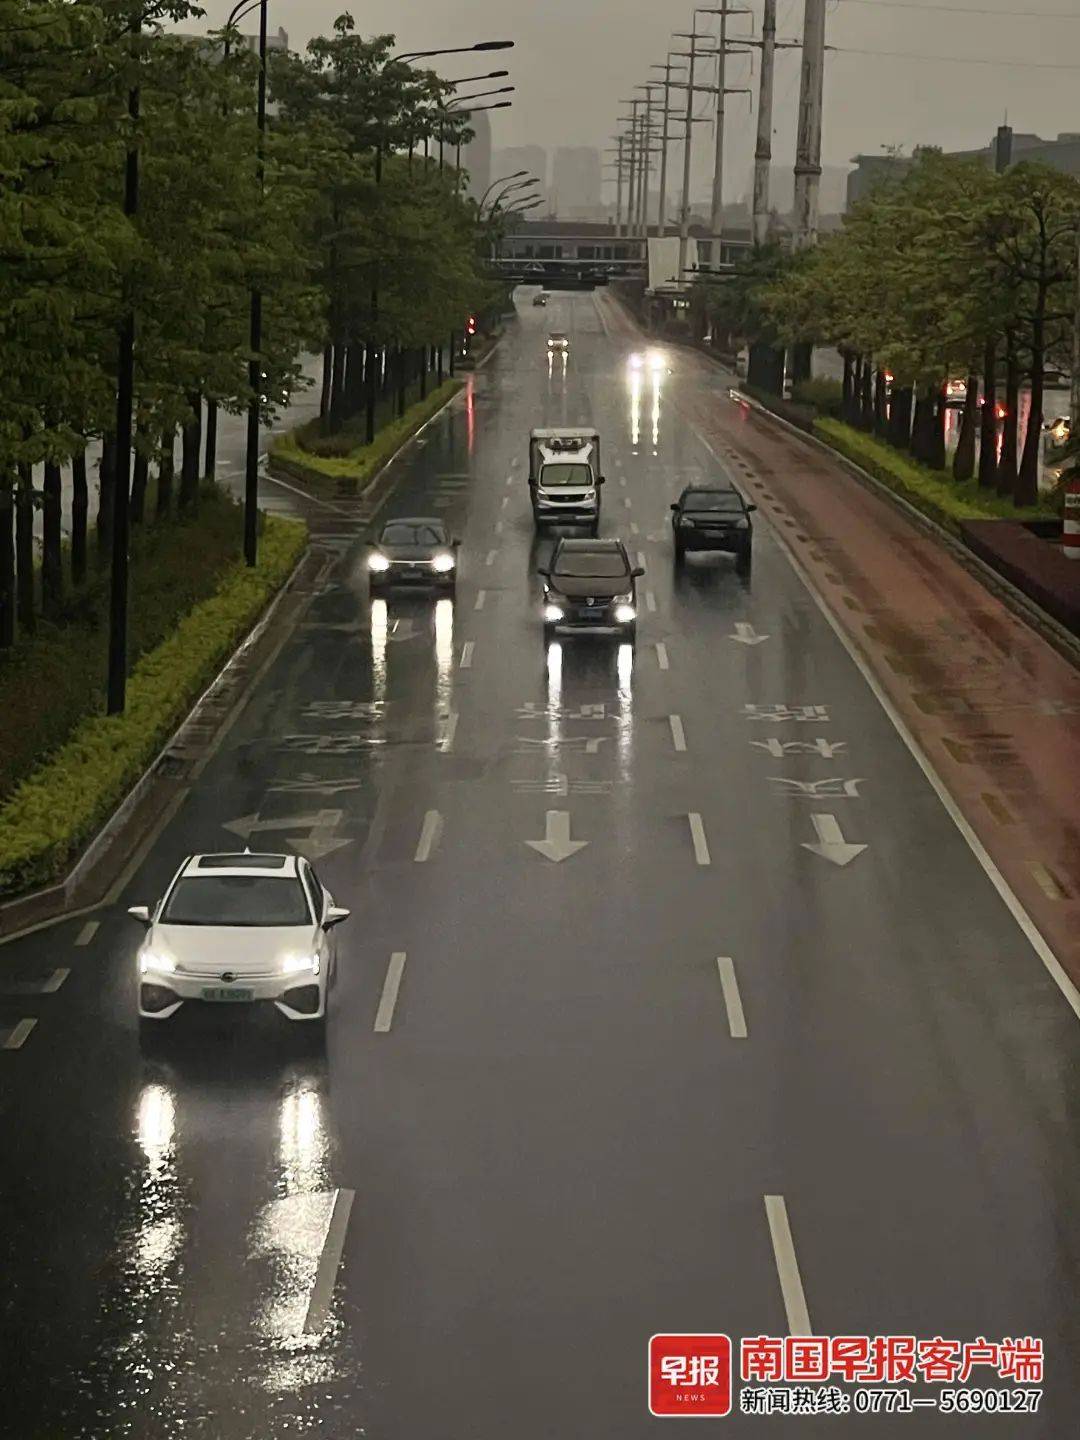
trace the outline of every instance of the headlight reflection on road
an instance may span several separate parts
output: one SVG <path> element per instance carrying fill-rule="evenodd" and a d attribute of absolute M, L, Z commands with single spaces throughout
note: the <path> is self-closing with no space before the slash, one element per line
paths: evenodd
<path fill-rule="evenodd" d="M 386 599 L 375 598 L 370 601 L 370 629 L 372 649 L 372 695 L 374 701 L 381 702 L 385 700 L 387 688 L 387 658 L 388 612 Z"/>
<path fill-rule="evenodd" d="M 438 720 L 445 721 L 451 707 L 454 654 L 454 601 L 449 598 L 440 598 L 435 605 L 435 642 L 436 674 L 435 713 Z"/>
<path fill-rule="evenodd" d="M 634 646 L 630 644 L 619 644 L 617 656 L 617 701 L 618 705 L 617 740 L 618 765 L 621 781 L 628 785 L 631 780 L 631 757 L 633 733 L 632 688 L 634 661 Z"/>
<path fill-rule="evenodd" d="M 660 370 L 654 370 L 652 377 L 652 439 L 653 453 L 657 453 L 659 442 L 660 404 L 662 380 Z"/>
<path fill-rule="evenodd" d="M 280 1113 L 280 1185 L 284 1194 L 304 1193 L 329 1189 L 329 1149 L 323 1107 L 323 1097 L 310 1081 L 303 1081 L 290 1088 L 282 1098 Z"/>
<path fill-rule="evenodd" d="M 637 447 L 640 442 L 641 414 L 641 401 L 642 379 L 640 371 L 635 370 L 631 373 L 630 382 L 630 397 L 631 401 L 630 416 L 631 441 L 632 447 Z"/>
<path fill-rule="evenodd" d="M 146 1162 L 140 1178 L 133 1258 L 135 1274 L 143 1299 L 153 1298 L 141 1287 L 161 1287 L 167 1268 L 176 1257 L 181 1241 L 175 1161 L 175 1098 L 171 1089 L 159 1082 L 144 1085 L 139 1096 L 136 1119 L 136 1136 Z"/>

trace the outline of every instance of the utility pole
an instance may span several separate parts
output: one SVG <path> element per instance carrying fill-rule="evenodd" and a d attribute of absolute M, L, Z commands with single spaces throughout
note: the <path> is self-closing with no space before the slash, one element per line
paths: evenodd
<path fill-rule="evenodd" d="M 622 234 L 622 206 L 623 184 L 624 149 L 625 136 L 620 132 L 616 137 L 617 143 L 615 235 L 620 238 Z"/>
<path fill-rule="evenodd" d="M 259 286 L 254 286 L 250 298 L 249 335 L 251 354 L 249 368 L 249 385 L 252 391 L 248 409 L 245 465 L 244 554 L 246 563 L 250 568 L 257 563 L 258 537 L 258 480 L 260 409 L 263 389 L 262 356 L 262 294 Z M 267 0 L 260 3 L 259 68 L 257 99 L 257 175 L 261 200 L 265 190 L 265 137 L 267 118 Z"/>
<path fill-rule="evenodd" d="M 817 239 L 820 174 L 824 59 L 825 51 L 825 0 L 805 0 L 804 32 L 795 167 L 795 223 L 794 248 L 801 249 L 815 244 Z"/>
<path fill-rule="evenodd" d="M 637 128 L 637 116 L 640 99 L 625 99 L 621 103 L 631 105 L 632 113 L 630 117 L 622 116 L 622 120 L 630 125 L 630 132 L 628 137 L 629 147 L 627 212 L 626 236 L 633 236 L 635 228 L 638 157 Z"/>
<path fill-rule="evenodd" d="M 692 149 L 693 108 L 695 69 L 697 57 L 714 52 L 697 48 L 698 40 L 715 38 L 695 30 L 691 32 L 674 32 L 678 38 L 690 39 L 690 50 L 684 54 L 689 61 L 686 89 L 687 93 L 685 116 L 686 133 L 684 137 L 682 186 L 679 225 L 679 248 L 677 282 L 681 287 L 686 264 L 689 235 L 690 195 L 690 184 Z"/>
<path fill-rule="evenodd" d="M 1077 250 L 1076 261 L 1077 267 L 1076 290 L 1073 331 L 1070 418 L 1070 439 L 1074 445 L 1080 437 L 1080 223 L 1078 223 L 1077 234 Z"/>
<path fill-rule="evenodd" d="M 729 50 L 727 35 L 727 22 L 729 15 L 750 14 L 749 9 L 730 10 L 725 0 L 725 6 L 720 12 L 720 32 L 718 54 L 714 165 L 710 226 L 715 252 L 715 261 L 719 265 L 721 257 L 721 240 L 723 224 L 723 196 L 726 95 L 730 93 L 750 93 L 744 86 L 729 90 L 726 85 L 726 60 Z M 731 53 L 745 53 L 741 46 L 737 49 L 731 46 Z"/>
<path fill-rule="evenodd" d="M 654 103 L 653 92 L 662 88 L 659 81 L 651 81 L 635 87 L 646 92 L 646 109 L 644 147 L 646 159 L 644 167 L 645 180 L 639 200 L 639 225 L 641 236 L 648 237 L 648 181 L 653 169 L 653 156 L 656 152 L 653 142 L 658 137 L 653 122 L 653 111 Z"/>
<path fill-rule="evenodd" d="M 668 149 L 670 137 L 669 124 L 670 120 L 671 80 L 672 69 L 685 70 L 685 65 L 672 66 L 672 53 L 669 52 L 664 65 L 655 65 L 651 68 L 663 69 L 665 75 L 664 82 L 663 128 L 661 142 L 661 158 L 657 222 L 657 232 L 660 237 L 666 235 L 667 215 L 667 171 Z"/>
<path fill-rule="evenodd" d="M 770 176 L 772 153 L 771 143 L 776 34 L 777 0 L 764 0 L 764 9 L 761 48 L 761 59 L 752 207 L 753 242 L 757 246 L 763 246 L 768 234 Z"/>

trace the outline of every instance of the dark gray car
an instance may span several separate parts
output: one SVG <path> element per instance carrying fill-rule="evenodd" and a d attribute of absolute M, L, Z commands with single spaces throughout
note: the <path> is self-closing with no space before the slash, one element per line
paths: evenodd
<path fill-rule="evenodd" d="M 671 507 L 675 559 L 679 564 L 687 553 L 716 552 L 732 553 L 736 558 L 737 567 L 742 573 L 750 569 L 752 558 L 753 525 L 750 516 L 757 506 L 747 503 L 739 492 L 732 487 L 699 487 L 686 488 Z"/>
<path fill-rule="evenodd" d="M 562 539 L 557 543 L 549 568 L 539 570 L 545 581 L 543 608 L 545 638 L 551 638 L 557 631 L 570 629 L 595 630 L 632 640 L 636 633 L 636 579 L 645 572 L 632 566 L 623 543 L 616 539 Z"/>
<path fill-rule="evenodd" d="M 395 584 L 422 584 L 452 591 L 456 583 L 458 539 L 450 537 L 442 520 L 428 517 L 400 517 L 387 522 L 369 554 L 367 562 L 371 589 L 373 593 Z"/>

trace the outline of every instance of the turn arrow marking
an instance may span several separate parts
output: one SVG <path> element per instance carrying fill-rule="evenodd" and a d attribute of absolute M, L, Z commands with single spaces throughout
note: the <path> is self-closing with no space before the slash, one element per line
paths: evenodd
<path fill-rule="evenodd" d="M 868 848 L 866 844 L 851 844 L 844 841 L 841 828 L 835 817 L 831 814 L 821 815 L 816 814 L 811 817 L 818 839 L 817 843 L 801 842 L 802 847 L 839 866 L 845 866 Z"/>
<path fill-rule="evenodd" d="M 767 634 L 758 634 L 752 624 L 738 621 L 735 625 L 735 631 L 728 638 L 742 644 L 754 646 L 764 642 L 771 637 Z"/>
<path fill-rule="evenodd" d="M 570 840 L 570 812 L 552 810 L 546 812 L 546 832 L 545 839 L 541 841 L 525 841 L 526 844 L 551 861 L 560 862 L 584 848 L 589 842 Z"/>
<path fill-rule="evenodd" d="M 312 860 L 318 860 L 351 843 L 346 839 L 333 839 L 334 834 L 345 813 L 339 809 L 323 809 L 311 814 L 262 820 L 255 815 L 244 816 L 224 824 L 224 828 L 248 841 L 253 833 L 299 829 L 307 833 L 288 835 L 286 843 Z"/>

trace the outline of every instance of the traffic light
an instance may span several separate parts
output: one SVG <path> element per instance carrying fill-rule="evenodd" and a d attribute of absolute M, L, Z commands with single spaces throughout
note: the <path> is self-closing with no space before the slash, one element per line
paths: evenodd
<path fill-rule="evenodd" d="M 476 316 L 470 315 L 467 320 L 466 331 L 469 336 L 472 336 L 476 334 L 477 326 Z"/>

